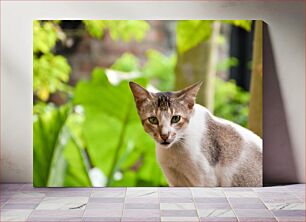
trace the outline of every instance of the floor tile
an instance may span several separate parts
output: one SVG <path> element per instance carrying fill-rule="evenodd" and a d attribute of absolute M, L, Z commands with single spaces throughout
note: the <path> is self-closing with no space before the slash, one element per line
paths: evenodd
<path fill-rule="evenodd" d="M 85 209 L 85 207 L 88 201 L 88 197 L 79 197 L 75 196 L 77 197 L 48 197 L 44 198 L 40 204 L 38 205 L 36 209 L 39 210 L 61 210 L 80 209 Z"/>
<path fill-rule="evenodd" d="M 258 198 L 239 198 L 229 197 L 228 200 L 230 203 L 230 204 L 234 203 L 245 204 L 259 204 L 263 202 Z"/>
<path fill-rule="evenodd" d="M 286 185 L 285 187 L 290 190 L 301 190 L 305 191 L 306 187 L 305 184 L 294 184 L 290 185 Z"/>
<path fill-rule="evenodd" d="M 123 217 L 139 217 L 143 218 L 147 217 L 151 218 L 152 217 L 160 217 L 160 210 L 158 209 L 124 209 L 123 213 Z"/>
<path fill-rule="evenodd" d="M 271 217 L 266 218 L 264 217 L 260 218 L 256 217 L 239 217 L 239 221 L 242 222 L 276 222 L 278 221 L 274 218 L 269 218 Z"/>
<path fill-rule="evenodd" d="M 2 209 L 1 212 L 1 219 L 0 221 L 25 221 L 28 217 L 31 214 L 32 210 L 26 209 Z"/>
<path fill-rule="evenodd" d="M 269 210 L 265 209 L 234 209 L 234 211 L 237 217 L 240 218 L 244 218 L 248 217 L 255 218 L 273 218 L 273 216 Z"/>
<path fill-rule="evenodd" d="M 305 203 L 267 203 L 265 204 L 269 210 L 305 210 Z"/>
<path fill-rule="evenodd" d="M 190 198 L 186 197 L 176 197 L 178 198 L 174 197 L 160 197 L 159 200 L 160 198 L 160 203 L 193 203 L 193 198 L 189 197 Z"/>
<path fill-rule="evenodd" d="M 221 189 L 226 192 L 227 191 L 234 192 L 249 191 L 253 192 L 254 187 L 225 187 Z M 256 186 L 255 189 L 257 188 Z M 261 188 L 260 186 L 259 188 Z"/>
<path fill-rule="evenodd" d="M 198 212 L 200 217 L 235 217 L 235 215 L 232 209 L 199 209 Z"/>
<path fill-rule="evenodd" d="M 18 203 L 21 204 L 38 204 L 45 198 L 41 197 L 36 198 L 30 197 L 28 198 L 24 197 L 26 198 L 21 198 L 17 197 L 19 198 L 11 198 L 6 202 L 8 203 L 15 204 L 13 203 L 18 204 Z"/>
<path fill-rule="evenodd" d="M 37 210 L 33 210 L 29 218 L 51 218 L 49 219 L 56 218 L 69 218 L 82 217 L 84 210 L 80 209 L 74 210 L 39 210 L 35 209 Z"/>
<path fill-rule="evenodd" d="M 267 209 L 267 207 L 262 203 L 239 203 L 235 202 L 230 204 L 233 209 Z"/>
<path fill-rule="evenodd" d="M 81 191 L 83 190 L 77 191 L 72 191 L 66 190 L 68 191 L 52 191 L 46 192 L 46 196 L 51 197 L 69 197 L 74 196 L 89 197 L 91 194 L 92 193 L 88 190 Z"/>
<path fill-rule="evenodd" d="M 160 212 L 162 217 L 181 217 L 179 216 L 184 217 L 197 217 L 197 211 L 195 210 L 161 210 L 161 212 Z"/>
<path fill-rule="evenodd" d="M 170 188 L 162 188 L 164 189 L 159 189 L 159 193 L 160 197 L 178 197 L 182 198 L 186 197 L 188 198 L 192 197 L 192 194 L 189 188 L 174 188 L 176 189 Z"/>
<path fill-rule="evenodd" d="M 235 217 L 201 217 L 200 220 L 202 222 L 238 222 L 237 218 Z"/>
<path fill-rule="evenodd" d="M 233 191 L 229 191 L 225 192 L 226 196 L 229 197 L 253 197 L 257 198 L 257 194 L 255 192 L 249 191 L 239 191 L 241 192 Z"/>
<path fill-rule="evenodd" d="M 158 192 L 157 188 L 127 188 L 126 194 L 126 198 L 158 198 Z"/>
<path fill-rule="evenodd" d="M 195 197 L 194 199 L 196 203 L 228 203 L 228 200 L 224 197 L 215 197 L 217 198 L 211 197 L 206 198 L 204 197 Z"/>
<path fill-rule="evenodd" d="M 195 203 L 196 208 L 199 209 L 230 209 L 231 207 L 229 203 L 228 202 L 220 203 L 211 203 L 207 202 L 209 203 Z"/>
<path fill-rule="evenodd" d="M 199 222 L 199 218 L 197 217 L 161 217 L 161 222 Z"/>
<path fill-rule="evenodd" d="M 195 210 L 196 208 L 195 209 L 195 204 L 193 203 L 160 203 L 160 209 L 163 210 Z"/>
<path fill-rule="evenodd" d="M 154 203 L 126 203 L 124 206 L 125 209 L 158 209 L 160 208 L 160 204 Z"/>
<path fill-rule="evenodd" d="M 102 197 L 113 198 L 115 197 L 124 198 L 125 196 L 126 191 L 121 189 L 117 189 L 119 190 L 108 191 L 108 190 L 99 191 L 95 191 L 91 193 L 91 197 Z"/>
<path fill-rule="evenodd" d="M 277 217 L 305 217 L 305 210 L 272 210 L 272 213 Z"/>
<path fill-rule="evenodd" d="M 109 198 L 99 197 L 90 197 L 88 201 L 90 203 L 122 203 L 124 202 L 124 198 L 111 198 L 107 197 Z"/>
<path fill-rule="evenodd" d="M 195 198 L 202 197 L 225 197 L 225 192 L 224 194 L 223 190 L 219 189 L 209 188 L 193 188 L 192 191 L 193 195 Z"/>
<path fill-rule="evenodd" d="M 160 217 L 122 217 L 122 218 L 121 222 L 159 222 L 161 221 Z"/>
<path fill-rule="evenodd" d="M 305 218 L 306 217 L 277 217 L 277 221 L 280 222 L 304 222 L 306 221 Z"/>
<path fill-rule="evenodd" d="M 15 203 L 11 204 L 12 203 L 8 203 L 4 205 L 2 209 L 35 209 L 38 205 L 37 203 L 35 204 L 30 203 L 26 204 Z"/>
<path fill-rule="evenodd" d="M 86 207 L 86 209 L 123 209 L 124 204 L 122 203 L 103 203 L 95 202 L 97 203 L 89 202 Z"/>
<path fill-rule="evenodd" d="M 1 185 L 0 183 L 0 188 L 1 192 L 4 191 L 16 191 L 21 189 L 21 187 L 25 184 L 12 184 L 2 183 Z"/>
<path fill-rule="evenodd" d="M 119 222 L 121 221 L 121 217 L 83 217 L 83 220 L 81 221 L 88 222 Z"/>
<path fill-rule="evenodd" d="M 121 217 L 122 215 L 123 209 L 86 209 L 84 213 L 84 217 Z"/>
<path fill-rule="evenodd" d="M 11 198 L 15 199 L 30 198 L 43 198 L 45 197 L 45 193 L 37 192 L 30 191 L 32 192 L 24 191 L 18 191 L 14 193 L 11 197 Z"/>
<path fill-rule="evenodd" d="M 31 216 L 26 220 L 29 222 L 35 221 L 36 222 L 69 222 L 67 221 L 72 222 L 72 221 L 75 222 L 79 222 L 83 220 L 83 218 L 81 217 L 68 216 L 66 217 L 67 216 L 61 217 L 31 217 Z"/>
<path fill-rule="evenodd" d="M 158 204 L 159 203 L 159 199 L 157 198 L 126 198 L 124 202 L 127 203 L 152 203 Z"/>

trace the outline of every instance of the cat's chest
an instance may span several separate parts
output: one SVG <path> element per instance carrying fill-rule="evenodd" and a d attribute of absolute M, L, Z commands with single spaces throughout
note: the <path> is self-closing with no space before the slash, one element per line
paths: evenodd
<path fill-rule="evenodd" d="M 170 149 L 157 148 L 157 157 L 159 162 L 162 166 L 171 168 L 176 169 L 182 172 L 186 170 L 187 169 L 192 169 L 197 171 L 201 171 L 201 166 L 200 162 L 202 157 L 200 153 L 198 154 L 193 151 L 193 154 L 191 151 L 184 148 L 179 147 L 174 147 Z"/>

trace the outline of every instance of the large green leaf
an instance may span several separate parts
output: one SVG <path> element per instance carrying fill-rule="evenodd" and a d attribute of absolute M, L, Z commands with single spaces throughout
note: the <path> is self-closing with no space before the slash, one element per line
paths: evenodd
<path fill-rule="evenodd" d="M 252 20 L 222 20 L 222 22 L 231 24 L 238 27 L 245 29 L 246 31 L 250 31 L 251 30 Z"/>
<path fill-rule="evenodd" d="M 83 106 L 85 111 L 85 120 L 83 126 L 84 137 L 87 145 L 87 150 L 94 167 L 98 167 L 108 178 L 107 185 L 118 186 L 136 186 L 139 172 L 135 167 L 139 162 L 139 170 L 143 168 L 149 168 L 160 173 L 158 180 L 162 177 L 159 167 L 155 162 L 140 162 L 142 155 L 150 155 L 155 159 L 155 152 L 154 143 L 144 131 L 136 111 L 132 95 L 129 88 L 127 81 L 123 81 L 119 84 L 115 86 L 110 84 L 105 74 L 104 70 L 100 68 L 96 68 L 93 72 L 91 81 L 87 82 L 83 81 L 79 82 L 75 91 L 74 103 Z M 120 172 L 124 175 L 121 179 L 116 178 L 115 174 Z M 153 185 L 153 178 L 145 178 L 149 184 Z"/>
<path fill-rule="evenodd" d="M 176 29 L 177 33 L 177 46 L 178 52 L 182 54 L 201 43 L 201 42 L 205 41 L 210 38 L 212 30 L 212 24 L 215 20 L 181 20 L 183 21 L 178 21 Z M 221 22 L 226 23 L 243 28 L 247 31 L 251 31 L 251 20 L 221 20 Z"/>
<path fill-rule="evenodd" d="M 207 20 L 181 20 L 183 21 L 178 21 L 176 30 L 177 34 L 177 44 L 178 52 L 182 54 L 185 52 L 201 43 L 201 42 L 206 40 L 210 37 L 212 29 L 211 25 L 213 21 Z"/>

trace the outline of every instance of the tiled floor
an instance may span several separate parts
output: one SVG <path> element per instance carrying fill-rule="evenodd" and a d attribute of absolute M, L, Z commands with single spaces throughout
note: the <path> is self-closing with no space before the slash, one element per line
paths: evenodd
<path fill-rule="evenodd" d="M 266 222 L 279 221 L 284 222 L 305 221 L 305 185 L 294 185 L 259 188 L 90 188 L 34 188 L 29 184 L 1 184 L 1 221 L 104 221 L 109 221 L 113 222 L 120 221 L 185 221 L 189 222 L 198 221 L 262 221 Z"/>

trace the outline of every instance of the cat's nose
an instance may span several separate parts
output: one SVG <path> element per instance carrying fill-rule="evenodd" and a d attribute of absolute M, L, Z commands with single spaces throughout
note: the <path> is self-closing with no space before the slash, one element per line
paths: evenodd
<path fill-rule="evenodd" d="M 168 139 L 169 135 L 169 133 L 167 134 L 161 134 L 160 137 L 165 141 Z"/>

